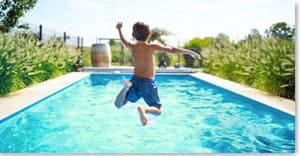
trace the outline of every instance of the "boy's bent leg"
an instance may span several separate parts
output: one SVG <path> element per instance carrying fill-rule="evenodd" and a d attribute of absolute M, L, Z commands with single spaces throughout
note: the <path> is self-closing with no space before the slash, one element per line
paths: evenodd
<path fill-rule="evenodd" d="M 119 108 L 126 104 L 127 103 L 126 96 L 127 93 L 129 89 L 132 85 L 131 82 L 130 82 L 127 80 L 125 80 L 124 83 L 125 85 L 121 90 L 117 96 L 114 103 L 117 108 Z"/>
<path fill-rule="evenodd" d="M 147 113 L 145 111 L 145 107 L 141 106 L 138 106 L 137 109 L 140 115 L 140 119 L 143 125 L 146 125 L 148 121 L 147 117 L 145 113 Z"/>
<path fill-rule="evenodd" d="M 146 113 L 150 113 L 160 115 L 162 112 L 162 108 L 159 108 L 152 106 L 148 107 L 146 107 L 144 108 L 145 112 Z"/>
<path fill-rule="evenodd" d="M 162 109 L 161 108 L 153 107 L 154 106 L 148 107 L 138 106 L 137 108 L 139 112 L 140 116 L 140 119 L 144 126 L 145 125 L 146 125 L 148 121 L 148 119 L 146 115 L 146 113 L 150 113 L 154 114 L 159 115 L 162 113 Z"/>

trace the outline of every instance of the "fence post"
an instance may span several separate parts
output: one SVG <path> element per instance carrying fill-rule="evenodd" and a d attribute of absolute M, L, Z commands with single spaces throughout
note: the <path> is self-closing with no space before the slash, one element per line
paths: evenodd
<path fill-rule="evenodd" d="M 43 37 L 42 36 L 43 33 L 42 32 L 42 25 L 40 25 L 39 28 L 39 39 L 41 42 Z"/>
<path fill-rule="evenodd" d="M 77 40 L 77 48 L 80 48 L 80 37 L 78 35 Z"/>
<path fill-rule="evenodd" d="M 81 49 L 81 52 L 83 52 L 83 37 L 81 37 L 81 47 L 80 45 Z"/>
<path fill-rule="evenodd" d="M 80 38 L 78 35 L 77 40 L 77 47 L 80 51 L 80 55 L 78 57 L 76 62 L 77 70 L 79 71 L 83 71 L 83 60 L 82 62 L 83 54 L 83 37 Z"/>
<path fill-rule="evenodd" d="M 66 43 L 67 36 L 65 31 L 63 34 L 63 42 Z"/>
<path fill-rule="evenodd" d="M 124 47 L 122 43 L 120 41 L 121 51 L 120 55 L 121 54 L 120 64 L 123 65 L 124 63 Z"/>

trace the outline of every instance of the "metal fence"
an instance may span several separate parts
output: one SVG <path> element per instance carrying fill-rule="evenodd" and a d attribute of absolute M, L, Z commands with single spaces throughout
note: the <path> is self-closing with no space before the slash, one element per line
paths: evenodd
<path fill-rule="evenodd" d="M 66 44 L 67 45 L 71 46 L 80 50 L 80 54 L 77 59 L 76 64 L 78 70 L 82 70 L 81 69 L 83 65 L 82 61 L 83 55 L 83 37 L 73 35 L 66 33 L 68 32 L 63 32 L 47 28 L 46 26 L 40 25 L 36 25 L 21 21 L 19 21 L 19 25 L 16 27 L 12 28 L 10 32 L 8 32 L 12 35 L 20 34 L 33 35 L 42 42 L 46 42 L 52 39 L 55 39 L 60 41 Z"/>
<path fill-rule="evenodd" d="M 54 38 L 59 40 L 63 42 L 68 45 L 78 48 L 82 48 L 83 46 L 83 37 L 73 35 L 66 32 L 63 32 L 51 29 L 46 26 L 42 25 L 38 25 L 32 24 L 26 22 L 20 21 L 18 27 L 14 27 L 10 32 L 12 34 L 21 33 L 30 34 L 34 34 L 40 41 L 44 42 Z"/>

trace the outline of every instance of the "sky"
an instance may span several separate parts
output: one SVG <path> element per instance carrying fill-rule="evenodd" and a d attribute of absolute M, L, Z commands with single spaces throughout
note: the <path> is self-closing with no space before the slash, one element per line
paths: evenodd
<path fill-rule="evenodd" d="M 42 24 L 46 28 L 62 32 L 66 32 L 75 36 L 82 36 L 84 39 L 84 45 L 89 46 L 96 42 L 96 38 L 118 38 L 118 33 L 115 27 L 118 21 L 123 22 L 123 31 L 126 38 L 131 40 L 132 26 L 135 22 L 140 21 L 150 25 L 150 28 L 163 28 L 168 30 L 174 34 L 166 38 L 168 44 L 172 46 L 181 45 L 194 37 L 214 37 L 221 33 L 228 35 L 231 40 L 237 41 L 243 39 L 253 28 L 258 29 L 261 34 L 273 24 L 279 22 L 283 21 L 292 26 L 295 25 L 295 0 L 38 0 L 34 8 L 26 13 L 20 20 L 31 24 L 38 25 Z"/>

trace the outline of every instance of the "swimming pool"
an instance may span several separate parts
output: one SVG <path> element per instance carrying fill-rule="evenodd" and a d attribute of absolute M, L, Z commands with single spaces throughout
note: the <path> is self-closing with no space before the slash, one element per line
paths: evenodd
<path fill-rule="evenodd" d="M 0 122 L 0 152 L 19 152 L 74 153 L 248 153 L 263 153 L 267 152 L 286 153 L 295 152 L 295 120 L 294 116 L 278 111 L 262 104 L 188 75 L 157 75 L 155 79 L 159 88 L 159 92 L 164 111 L 161 116 L 148 115 L 149 121 L 147 126 L 142 126 L 139 119 L 139 115 L 136 109 L 137 104 L 130 103 L 121 109 L 115 108 L 113 104 L 114 99 L 121 86 L 124 79 L 130 79 L 131 75 L 117 74 L 93 74 L 81 80 L 13 115 Z M 138 104 L 146 104 L 141 99 Z"/>

